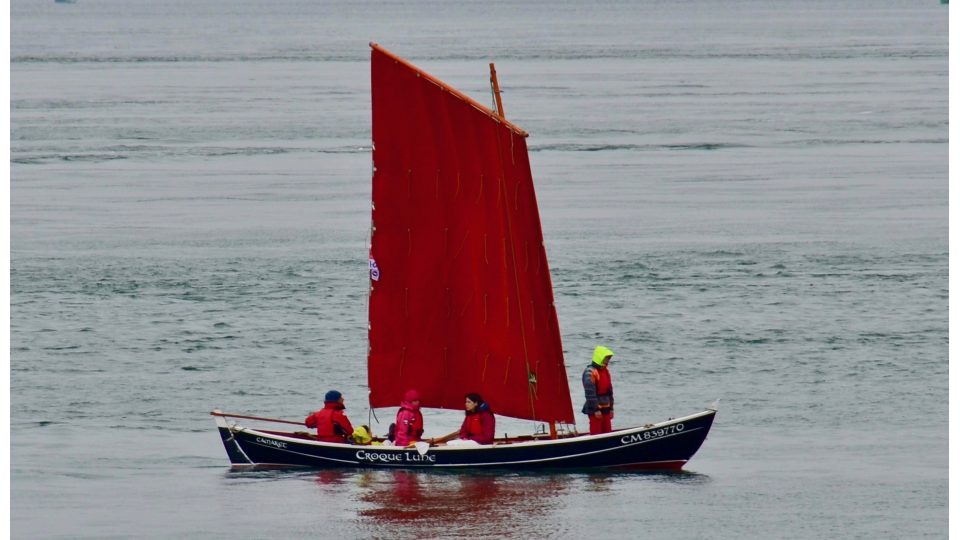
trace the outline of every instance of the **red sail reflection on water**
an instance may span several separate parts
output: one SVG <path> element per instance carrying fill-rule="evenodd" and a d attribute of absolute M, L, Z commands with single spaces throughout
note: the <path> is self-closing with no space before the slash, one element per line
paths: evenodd
<path fill-rule="evenodd" d="M 332 487 L 339 498 L 348 497 L 356 502 L 360 530 L 368 529 L 369 537 L 380 537 L 386 531 L 396 532 L 404 527 L 414 527 L 419 537 L 438 537 L 462 535 L 492 537 L 508 537 L 516 534 L 518 514 L 527 522 L 547 517 L 558 509 L 559 499 L 568 490 L 569 478 L 552 475 L 516 475 L 427 473 L 407 470 L 350 472 L 341 470 L 319 472 L 315 480 L 324 493 Z M 540 523 L 537 531 L 544 532 Z"/>

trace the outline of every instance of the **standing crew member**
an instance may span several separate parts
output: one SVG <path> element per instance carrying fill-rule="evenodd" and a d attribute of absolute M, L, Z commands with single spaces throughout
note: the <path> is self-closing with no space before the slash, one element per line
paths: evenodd
<path fill-rule="evenodd" d="M 605 346 L 597 346 L 593 354 L 593 361 L 583 372 L 582 380 L 586 399 L 582 412 L 588 416 L 591 435 L 612 432 L 611 422 L 614 415 L 613 410 L 614 401 L 611 377 L 607 367 L 614 352 Z"/>
<path fill-rule="evenodd" d="M 401 447 L 405 447 L 413 443 L 420 441 L 424 430 L 423 418 L 420 408 L 420 399 L 417 390 L 408 390 L 405 394 L 396 418 L 395 431 L 395 445 Z"/>
<path fill-rule="evenodd" d="M 345 409 L 343 396 L 339 391 L 331 390 L 326 393 L 324 400 L 324 408 L 311 414 L 306 418 L 304 423 L 308 427 L 317 429 L 317 440 L 322 442 L 349 443 L 349 436 L 353 433 L 354 429 L 343 411 Z"/>

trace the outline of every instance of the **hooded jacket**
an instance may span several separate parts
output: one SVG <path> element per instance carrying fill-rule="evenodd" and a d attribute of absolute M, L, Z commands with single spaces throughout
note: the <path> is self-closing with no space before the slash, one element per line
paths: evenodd
<path fill-rule="evenodd" d="M 495 418 L 487 403 L 482 403 L 472 412 L 467 412 L 460 430 L 459 438 L 476 441 L 481 444 L 491 444 L 495 436 Z"/>
<path fill-rule="evenodd" d="M 396 421 L 395 446 L 406 447 L 409 443 L 420 441 L 424 430 L 423 423 L 423 417 L 418 404 L 416 405 L 408 401 L 403 401 L 397 414 Z"/>
<path fill-rule="evenodd" d="M 585 403 L 582 410 L 584 414 L 592 415 L 598 411 L 605 413 L 613 411 L 614 400 L 612 383 L 609 371 L 603 365 L 603 359 L 608 356 L 613 356 L 613 352 L 605 347 L 599 346 L 594 350 L 593 360 L 583 372 L 582 381 L 585 393 Z"/>
<path fill-rule="evenodd" d="M 315 412 L 306 418 L 304 423 L 308 427 L 317 429 L 317 440 L 323 442 L 347 443 L 349 436 L 353 433 L 354 429 L 349 421 L 343 412 L 345 407 L 338 402 L 325 402 L 322 410 Z"/>

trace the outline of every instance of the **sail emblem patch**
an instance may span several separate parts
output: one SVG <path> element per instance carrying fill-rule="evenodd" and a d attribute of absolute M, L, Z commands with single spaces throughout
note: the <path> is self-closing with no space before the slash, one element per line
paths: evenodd
<path fill-rule="evenodd" d="M 375 259 L 371 258 L 369 260 L 369 264 L 370 278 L 374 281 L 378 281 L 380 276 L 380 272 Z"/>

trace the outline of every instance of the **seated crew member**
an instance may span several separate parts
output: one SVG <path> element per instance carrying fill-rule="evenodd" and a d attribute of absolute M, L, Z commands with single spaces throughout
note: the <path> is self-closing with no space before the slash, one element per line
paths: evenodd
<path fill-rule="evenodd" d="M 362 445 L 368 445 L 381 444 L 377 441 L 374 441 L 368 426 L 362 425 L 354 429 L 349 439 L 355 444 Z"/>
<path fill-rule="evenodd" d="M 459 433 L 459 438 L 463 440 L 471 440 L 481 444 L 490 444 L 494 442 L 495 426 L 495 418 L 489 406 L 478 393 L 470 393 L 465 396 L 465 417 Z"/>
<path fill-rule="evenodd" d="M 417 390 L 408 390 L 405 394 L 396 418 L 395 431 L 395 445 L 399 447 L 406 447 L 421 440 L 424 431 L 423 418 L 420 408 L 420 399 Z"/>
<path fill-rule="evenodd" d="M 309 415 L 304 422 L 306 426 L 317 429 L 317 440 L 322 442 L 349 443 L 349 438 L 354 429 L 343 412 L 345 408 L 343 396 L 339 391 L 331 390 L 326 393 L 324 400 L 324 408 Z"/>

